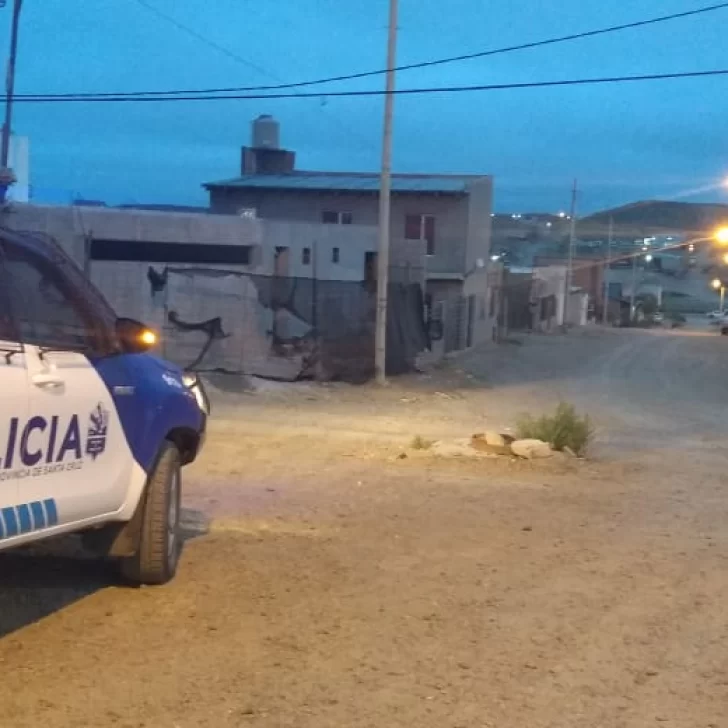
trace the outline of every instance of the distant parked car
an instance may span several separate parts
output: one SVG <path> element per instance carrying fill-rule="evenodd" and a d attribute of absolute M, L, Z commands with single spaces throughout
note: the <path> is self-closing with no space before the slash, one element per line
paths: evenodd
<path fill-rule="evenodd" d="M 662 312 L 658 311 L 653 315 L 653 322 L 656 324 L 660 325 L 664 323 L 664 316 Z"/>
<path fill-rule="evenodd" d="M 726 312 L 719 310 L 716 310 L 709 312 L 706 314 L 708 318 L 713 319 L 717 319 L 725 317 L 726 313 Z"/>

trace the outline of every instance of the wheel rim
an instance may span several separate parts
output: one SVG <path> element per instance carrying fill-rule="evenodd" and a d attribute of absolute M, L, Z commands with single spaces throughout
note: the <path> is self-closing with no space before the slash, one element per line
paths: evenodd
<path fill-rule="evenodd" d="M 170 565 L 174 565 L 178 553 L 179 523 L 180 511 L 179 506 L 180 476 L 179 471 L 175 471 L 172 477 L 169 490 L 169 502 L 167 528 L 168 528 L 168 558 Z"/>

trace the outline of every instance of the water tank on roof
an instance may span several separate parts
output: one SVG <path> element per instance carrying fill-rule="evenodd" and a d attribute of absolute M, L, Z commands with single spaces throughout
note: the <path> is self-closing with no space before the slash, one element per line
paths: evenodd
<path fill-rule="evenodd" d="M 264 149 L 279 149 L 280 125 L 271 115 L 262 115 L 253 121 L 252 130 L 252 144 L 253 148 Z"/>

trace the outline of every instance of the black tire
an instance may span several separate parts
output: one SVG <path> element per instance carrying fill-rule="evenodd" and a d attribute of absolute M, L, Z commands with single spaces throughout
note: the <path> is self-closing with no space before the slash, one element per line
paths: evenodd
<path fill-rule="evenodd" d="M 137 552 L 134 556 L 123 559 L 121 563 L 122 576 L 129 582 L 139 585 L 159 585 L 169 582 L 175 575 L 181 551 L 181 542 L 179 525 L 181 501 L 181 459 L 179 451 L 173 443 L 165 441 L 154 469 L 149 477 L 145 494 L 145 501 Z"/>

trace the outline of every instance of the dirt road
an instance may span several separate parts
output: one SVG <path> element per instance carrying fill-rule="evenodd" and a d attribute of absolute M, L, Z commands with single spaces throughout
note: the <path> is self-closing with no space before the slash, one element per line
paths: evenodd
<path fill-rule="evenodd" d="M 3 677 L 0 726 L 69 726 L 331 728 L 375 726 L 538 728 L 669 726 L 691 728 L 728 725 L 728 628 L 723 612 L 728 599 L 728 509 L 725 447 L 728 395 L 723 368 L 726 340 L 696 333 L 590 332 L 562 337 L 540 337 L 469 356 L 445 370 L 396 383 L 385 391 L 345 387 L 274 387 L 257 394 L 218 392 L 218 414 L 205 457 L 189 474 L 186 493 L 188 542 L 178 580 L 164 589 L 125 590 L 110 584 L 105 567 L 58 552 L 42 558 L 22 553 L 1 556 L 0 643 Z M 437 462 L 395 458 L 413 434 L 455 436 L 511 423 L 518 412 L 539 411 L 564 397 L 591 413 L 599 430 L 594 462 L 533 467 L 509 462 Z"/>

